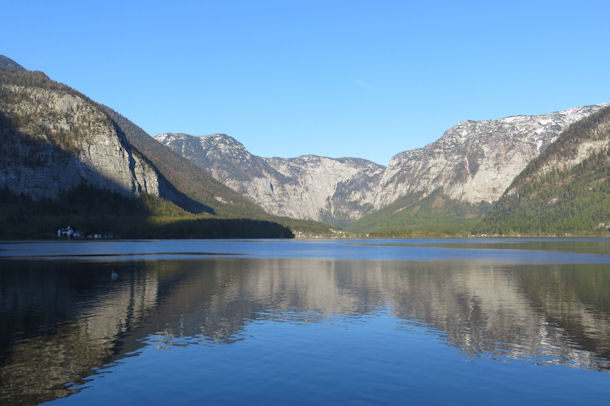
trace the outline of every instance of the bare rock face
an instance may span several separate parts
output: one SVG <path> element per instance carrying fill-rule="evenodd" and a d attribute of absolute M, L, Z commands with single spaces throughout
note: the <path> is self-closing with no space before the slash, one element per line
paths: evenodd
<path fill-rule="evenodd" d="M 610 161 L 610 104 L 587 119 L 573 125 L 560 136 L 557 141 L 535 159 L 531 161 L 526 169 L 516 178 L 505 192 L 504 197 L 519 194 L 524 200 L 534 198 L 527 188 L 536 190 L 530 186 L 535 182 L 539 182 L 549 172 L 564 173 L 599 154 L 606 157 L 606 163 Z M 578 179 L 584 175 L 573 174 L 563 179 L 562 186 L 566 186 L 576 181 L 593 183 L 607 181 L 603 163 L 595 166 L 585 172 L 588 180 Z M 556 196 L 556 200 L 563 199 L 563 196 Z"/>
<path fill-rule="evenodd" d="M 223 134 L 198 137 L 173 133 L 159 134 L 155 138 L 211 174 L 214 178 L 254 201 L 270 213 L 282 216 L 319 220 L 342 226 L 346 225 L 409 194 L 425 196 L 440 188 L 450 198 L 470 203 L 495 202 L 518 174 L 571 124 L 584 118 L 601 109 L 604 105 L 580 107 L 544 115 L 530 116 L 517 116 L 485 121 L 464 121 L 446 131 L 440 139 L 422 148 L 403 152 L 394 156 L 387 168 L 362 159 L 350 158 L 334 159 L 316 156 L 303 156 L 296 158 L 264 158 L 250 154 L 243 145 L 233 138 Z"/>
<path fill-rule="evenodd" d="M 287 215 L 294 217 L 301 213 L 305 213 L 307 218 L 325 221 L 335 224 L 353 221 L 373 210 L 371 191 L 383 172 L 384 167 L 367 160 L 352 158 L 341 158 L 337 159 L 308 155 L 290 159 L 274 158 L 267 159 L 267 163 L 291 181 L 281 185 L 280 189 L 272 188 L 272 193 Z"/>
<path fill-rule="evenodd" d="M 0 131 L 3 141 L 0 150 L 0 188 L 7 188 L 17 193 L 24 193 L 36 198 L 54 198 L 63 190 L 68 190 L 83 183 L 129 195 L 137 195 L 142 192 L 159 196 L 159 180 L 155 170 L 148 161 L 132 149 L 105 114 L 93 103 L 81 95 L 53 82 L 42 80 L 43 85 L 38 86 L 35 79 L 27 79 L 31 82 L 24 86 L 17 80 L 8 80 L 4 77 L 0 85 L 1 96 L 0 101 Z M 28 71 L 27 75 L 37 75 Z"/>
<path fill-rule="evenodd" d="M 513 116 L 500 119 L 483 121 L 464 121 L 446 131 L 440 139 L 422 148 L 402 152 L 393 157 L 377 186 L 374 201 L 375 208 L 379 209 L 393 202 L 401 196 L 418 193 L 428 194 L 441 187 L 444 193 L 454 199 L 474 203 L 484 201 L 493 202 L 499 199 L 502 194 L 518 174 L 571 124 L 584 118 L 606 106 L 598 105 L 574 108 L 549 114 L 530 116 Z"/>
<path fill-rule="evenodd" d="M 244 146 L 232 137 L 222 134 L 197 137 L 185 134 L 166 133 L 155 136 L 156 140 L 168 146 L 211 174 L 214 178 L 249 198 L 271 214 L 296 218 L 320 220 L 340 225 L 349 223 L 373 210 L 373 199 L 370 193 L 382 174 L 384 167 L 363 159 L 349 158 L 334 159 L 310 155 L 287 159 L 281 158 L 263 158 L 249 153 Z"/>

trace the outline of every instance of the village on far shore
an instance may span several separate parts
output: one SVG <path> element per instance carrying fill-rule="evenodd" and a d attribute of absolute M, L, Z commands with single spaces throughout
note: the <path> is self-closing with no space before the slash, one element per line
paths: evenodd
<path fill-rule="evenodd" d="M 57 229 L 57 239 L 92 239 L 96 240 L 101 239 L 112 239 L 113 235 L 108 233 L 104 234 L 98 233 L 83 233 L 78 230 L 74 230 L 71 226 L 67 226 L 63 228 Z"/>

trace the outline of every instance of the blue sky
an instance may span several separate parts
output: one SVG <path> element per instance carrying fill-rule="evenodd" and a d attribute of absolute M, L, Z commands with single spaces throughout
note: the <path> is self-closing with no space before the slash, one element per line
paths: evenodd
<path fill-rule="evenodd" d="M 465 119 L 480 120 L 519 114 L 535 114 L 610 101 L 610 1 L 413 2 L 405 1 L 176 1 L 171 2 L 103 1 L 4 1 L 0 29 L 0 52 L 30 69 L 42 71 L 118 111 L 152 134 L 171 131 L 200 135 L 221 132 L 234 136 L 256 155 L 288 157 L 311 154 L 335 157 L 357 156 L 385 164 L 399 151 L 420 147 L 439 138 L 446 129 Z"/>

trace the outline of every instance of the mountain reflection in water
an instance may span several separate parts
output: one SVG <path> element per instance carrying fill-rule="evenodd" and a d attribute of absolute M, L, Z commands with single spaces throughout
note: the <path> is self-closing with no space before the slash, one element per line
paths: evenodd
<path fill-rule="evenodd" d="M 105 367 L 138 353 L 146 345 L 172 346 L 194 344 L 221 345 L 249 339 L 242 334 L 250 323 L 271 320 L 276 322 L 331 323 L 337 319 L 354 319 L 384 311 L 408 325 L 420 325 L 470 356 L 498 359 L 517 358 L 539 363 L 556 363 L 597 370 L 610 370 L 610 276 L 608 264 L 519 265 L 458 261 L 420 262 L 295 259 L 209 258 L 207 259 L 121 262 L 43 261 L 1 261 L 0 266 L 0 403 L 34 403 L 63 397 L 78 390 L 90 377 L 103 372 Z M 112 281 L 109 274 L 114 270 L 119 274 L 118 280 Z"/>

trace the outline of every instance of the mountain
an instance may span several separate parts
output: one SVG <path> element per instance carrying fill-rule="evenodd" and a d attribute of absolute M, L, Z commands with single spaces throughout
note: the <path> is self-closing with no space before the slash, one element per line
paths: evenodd
<path fill-rule="evenodd" d="M 471 224 L 487 212 L 492 202 L 496 201 L 519 173 L 534 158 L 546 149 L 569 125 L 590 115 L 604 107 L 599 105 L 579 107 L 543 115 L 506 117 L 501 119 L 478 121 L 464 121 L 446 131 L 440 139 L 422 148 L 402 152 L 394 156 L 387 168 L 365 160 L 350 158 L 334 159 L 312 156 L 287 159 L 279 158 L 263 158 L 249 153 L 243 145 L 233 138 L 223 134 L 198 137 L 184 134 L 169 133 L 156 135 L 156 139 L 192 161 L 219 181 L 252 200 L 271 213 L 293 217 L 317 219 L 357 232 L 379 231 L 383 229 L 432 228 L 436 230 L 454 231 L 467 224 Z"/>
<path fill-rule="evenodd" d="M 26 69 L 22 66 L 13 60 L 3 55 L 0 55 L 0 68 L 2 68 L 15 71 L 26 71 Z"/>
<path fill-rule="evenodd" d="M 550 163 L 555 179 L 566 175 L 565 185 L 577 178 L 577 189 L 586 183 L 592 192 L 598 190 L 605 163 L 600 145 L 607 141 L 594 137 L 604 134 L 604 124 L 585 121 L 609 105 L 586 106 L 538 116 L 516 116 L 484 121 L 464 121 L 446 131 L 439 140 L 418 149 L 402 152 L 393 157 L 387 168 L 367 160 L 355 158 L 330 158 L 308 155 L 295 158 L 264 158 L 252 154 L 234 138 L 221 134 L 199 137 L 173 133 L 159 134 L 155 139 L 117 112 L 92 100 L 67 86 L 53 81 L 43 73 L 29 71 L 7 57 L 0 56 L 0 193 L 16 210 L 15 218 L 24 217 L 20 204 L 30 207 L 28 216 L 46 204 L 31 204 L 15 196 L 23 195 L 36 201 L 79 198 L 70 192 L 83 185 L 94 189 L 82 189 L 88 196 L 73 207 L 84 207 L 96 190 L 108 192 L 113 204 L 96 206 L 110 210 L 121 205 L 115 194 L 128 198 L 146 198 L 145 211 L 180 216 L 199 213 L 226 218 L 247 218 L 278 222 L 289 227 L 317 233 L 328 231 L 327 225 L 294 219 L 313 219 L 360 232 L 405 229 L 459 230 L 484 215 L 528 163 L 547 151 L 549 145 L 572 145 L 573 153 L 561 146 L 561 167 Z M 516 200 L 508 193 L 505 203 L 497 204 L 488 223 L 499 229 L 522 230 L 511 223 L 501 223 Z M 588 230 L 601 214 L 574 215 L 558 209 L 563 218 L 576 218 Z M 578 132 L 557 144 L 558 136 L 577 121 Z M 595 196 L 587 210 L 595 210 L 605 196 L 605 189 Z M 582 180 L 583 173 L 598 182 L 594 185 Z M 569 200 L 555 195 L 553 204 Z M 512 194 L 523 196 L 525 192 L 519 191 Z M 544 177 L 543 182 L 555 182 Z"/>
<path fill-rule="evenodd" d="M 268 212 L 280 216 L 324 221 L 337 226 L 344 226 L 373 210 L 372 191 L 382 175 L 384 167 L 373 162 L 356 158 L 340 158 L 336 159 L 309 155 L 293 158 L 264 158 L 251 154 L 243 145 L 233 138 L 224 134 L 201 136 L 173 133 L 166 133 L 155 136 L 156 140 L 168 146 L 206 171 L 216 179 L 255 202 Z"/>
<path fill-rule="evenodd" d="M 578 232 L 589 233 L 610 230 L 610 105 L 589 116 L 573 124 L 537 158 L 531 161 L 523 171 L 517 176 L 478 229 L 479 232 L 508 233 L 551 233 Z"/>
<path fill-rule="evenodd" d="M 71 189 L 83 183 L 128 195 L 149 194 L 162 197 L 164 191 L 172 187 L 162 179 L 148 160 L 132 148 L 116 129 L 114 124 L 98 106 L 83 95 L 66 86 L 51 80 L 43 73 L 18 70 L 10 68 L 0 68 L 0 132 L 2 139 L 0 147 L 0 186 L 16 193 L 29 195 L 35 198 L 56 198 L 62 190 Z"/>
<path fill-rule="evenodd" d="M 17 221 L 13 226 L 23 229 L 38 226 L 32 223 L 33 216 L 42 218 L 43 214 L 53 217 L 52 223 L 59 221 L 58 217 L 71 214 L 63 210 L 57 210 L 57 205 L 49 201 L 60 201 L 66 207 L 71 206 L 73 198 L 80 201 L 73 206 L 81 208 L 97 194 L 98 199 L 107 198 L 115 203 L 94 205 L 107 211 L 123 206 L 130 206 L 129 210 L 121 210 L 122 216 L 169 213 L 173 216 L 189 216 L 192 212 L 227 218 L 246 218 L 270 221 L 276 220 L 299 227 L 328 230 L 325 226 L 286 219 L 275 218 L 251 201 L 218 182 L 190 162 L 159 143 L 126 118 L 65 85 L 51 80 L 44 73 L 27 71 L 5 56 L 0 61 L 0 187 L 3 209 L 9 208 L 16 213 L 10 221 Z M 229 230 L 241 230 L 244 224 L 224 222 L 222 226 Z M 245 235 L 253 236 L 257 227 L 268 228 L 265 222 L 253 224 Z M 145 202 L 134 206 L 124 199 L 146 198 Z M 199 219 L 191 216 L 190 220 L 197 221 L 196 229 L 207 229 Z M 232 231 L 213 235 L 240 236 Z M 70 191 L 83 190 L 86 196 L 76 195 Z M 96 214 L 91 212 L 81 214 L 88 218 Z M 45 209 L 54 205 L 53 214 Z M 5 214 L 0 220 L 9 221 Z M 161 229 L 169 229 L 165 223 Z"/>
<path fill-rule="evenodd" d="M 574 108 L 549 114 L 528 116 L 523 115 L 483 121 L 464 121 L 446 131 L 440 139 L 422 148 L 401 152 L 393 157 L 379 182 L 375 195 L 375 207 L 379 209 L 395 201 L 402 196 L 420 193 L 427 195 L 438 189 L 442 189 L 443 193 L 452 199 L 476 204 L 482 201 L 491 202 L 498 200 L 504 191 L 529 162 L 543 151 L 571 124 L 601 109 L 603 105 Z"/>
<path fill-rule="evenodd" d="M 496 201 L 519 173 L 530 161 L 541 153 L 571 124 L 589 116 L 606 105 L 597 105 L 574 108 L 549 114 L 530 116 L 516 116 L 484 121 L 464 121 L 446 131 L 440 139 L 421 148 L 400 153 L 393 157 L 374 191 L 376 210 L 350 225 L 347 230 L 355 232 L 391 231 L 391 235 L 408 236 L 416 232 L 455 233 L 469 231 L 488 211 L 492 203 Z"/>
<path fill-rule="evenodd" d="M 206 212 L 228 217 L 262 217 L 267 215 L 262 209 L 212 178 L 187 160 L 160 144 L 136 125 L 110 108 L 94 102 L 82 94 L 62 84 L 52 81 L 43 73 L 14 68 L 15 63 L 4 57 L 0 71 L 0 117 L 3 142 L 0 148 L 0 187 L 37 198 L 55 198 L 62 191 L 71 189 L 83 183 L 130 196 L 146 193 L 164 198 L 191 212 Z"/>
<path fill-rule="evenodd" d="M 188 160 L 157 141 L 139 127 L 128 120 L 115 111 L 103 105 L 104 111 L 111 117 L 125 136 L 128 142 L 147 157 L 164 176 L 184 195 L 212 209 L 214 214 L 225 217 L 267 218 L 268 214 L 254 203 L 217 181 Z"/>

